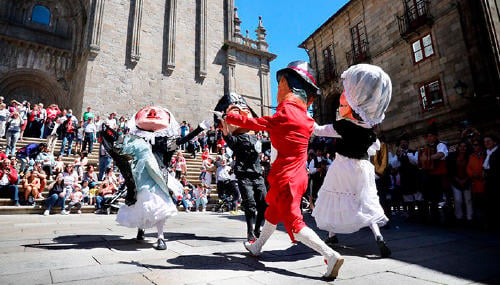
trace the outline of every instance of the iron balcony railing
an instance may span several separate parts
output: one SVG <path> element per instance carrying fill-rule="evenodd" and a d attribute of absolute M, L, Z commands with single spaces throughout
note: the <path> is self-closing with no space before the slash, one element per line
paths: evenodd
<path fill-rule="evenodd" d="M 348 61 L 349 66 L 360 63 L 367 62 L 369 59 L 368 47 L 368 43 L 367 40 L 362 40 L 357 43 L 352 45 L 352 50 L 346 53 L 347 63 Z"/>
<path fill-rule="evenodd" d="M 410 2 L 412 6 L 409 6 L 405 0 L 403 0 L 405 7 L 405 11 L 403 15 L 396 16 L 398 20 L 399 29 L 401 36 L 405 37 L 416 30 L 420 27 L 424 25 L 428 25 L 432 24 L 433 19 L 430 12 L 430 0 L 415 0 Z"/>

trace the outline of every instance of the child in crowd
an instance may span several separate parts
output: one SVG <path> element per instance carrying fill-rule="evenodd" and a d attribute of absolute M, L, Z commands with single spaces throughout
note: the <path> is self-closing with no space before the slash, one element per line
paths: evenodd
<path fill-rule="evenodd" d="M 185 186 L 182 198 L 182 202 L 184 207 L 186 211 L 186 212 L 190 212 L 192 205 L 192 196 L 190 192 L 190 188 Z"/>
<path fill-rule="evenodd" d="M 82 187 L 81 191 L 83 196 L 83 203 L 85 204 L 89 204 L 90 198 L 90 194 L 89 181 L 87 180 L 83 180 L 82 183 Z"/>
<path fill-rule="evenodd" d="M 89 193 L 89 205 L 94 205 L 96 202 L 96 196 L 98 192 L 98 185 L 96 185 L 96 187 L 90 188 Z"/>
<path fill-rule="evenodd" d="M 79 154 L 81 151 L 82 144 L 83 140 L 84 130 L 83 125 L 78 128 L 77 133 L 75 139 L 75 153 Z"/>
<path fill-rule="evenodd" d="M 75 185 L 75 190 L 72 194 L 71 192 L 70 198 L 71 200 L 68 206 L 68 210 L 67 211 L 69 215 L 73 206 L 76 206 L 78 215 L 79 214 L 81 214 L 82 200 L 83 198 L 82 189 L 80 185 Z"/>
<path fill-rule="evenodd" d="M 27 171 L 22 182 L 22 183 L 24 189 L 24 193 L 25 199 L 26 204 L 35 204 L 35 200 L 38 196 L 40 191 L 40 180 L 37 176 L 33 175 L 32 171 Z M 32 197 L 32 199 L 29 198 Z"/>
<path fill-rule="evenodd" d="M 64 162 L 62 161 L 62 157 L 63 156 L 59 155 L 56 160 L 54 168 L 55 175 L 56 175 L 63 172 L 64 168 Z"/>
<path fill-rule="evenodd" d="M 208 199 L 209 189 L 205 188 L 204 185 L 200 184 L 198 184 L 196 189 L 195 189 L 194 193 L 196 200 L 196 213 L 197 211 L 198 213 L 200 204 L 202 205 L 202 212 L 205 212 L 208 201 Z"/>

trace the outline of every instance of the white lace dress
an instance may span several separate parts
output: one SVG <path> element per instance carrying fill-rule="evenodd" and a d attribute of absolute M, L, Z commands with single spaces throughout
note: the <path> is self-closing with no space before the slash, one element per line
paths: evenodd
<path fill-rule="evenodd" d="M 373 223 L 383 226 L 387 223 L 388 219 L 385 215 L 383 209 L 380 204 L 375 181 L 375 175 L 374 166 L 370 161 L 354 159 L 337 154 L 335 159 L 329 168 L 322 186 L 319 191 L 314 210 L 312 214 L 319 228 L 334 233 L 352 233 Z M 319 126 L 315 124 L 314 134 L 319 136 L 336 137 L 341 137 L 334 129 L 332 125 Z M 377 140 L 368 150 L 368 155 L 374 155 L 376 150 L 380 149 L 380 142 Z"/>

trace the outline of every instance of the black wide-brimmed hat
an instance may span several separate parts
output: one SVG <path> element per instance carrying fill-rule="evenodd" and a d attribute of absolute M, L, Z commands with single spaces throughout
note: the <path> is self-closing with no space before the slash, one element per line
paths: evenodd
<path fill-rule="evenodd" d="M 283 73 L 290 72 L 296 74 L 301 78 L 312 88 L 319 91 L 319 87 L 318 87 L 315 79 L 316 77 L 316 73 L 312 67 L 309 63 L 301 60 L 297 60 L 289 63 L 286 68 L 281 69 L 277 73 L 277 77 L 278 83 Z"/>
<path fill-rule="evenodd" d="M 213 111 L 218 111 L 224 113 L 225 113 L 228 107 L 232 105 L 241 108 L 248 108 L 254 117 L 258 117 L 258 116 L 247 103 L 243 96 L 240 95 L 236 93 L 229 93 L 231 94 L 226 94 L 222 97 L 221 97 Z M 219 119 L 214 114 L 214 125 L 217 127 L 219 124 Z"/>

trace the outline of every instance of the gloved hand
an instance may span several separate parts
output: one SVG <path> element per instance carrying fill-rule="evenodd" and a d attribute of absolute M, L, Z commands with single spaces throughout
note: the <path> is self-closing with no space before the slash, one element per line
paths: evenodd
<path fill-rule="evenodd" d="M 224 120 L 225 118 L 225 113 L 224 113 L 217 111 L 212 111 L 219 120 Z"/>
<path fill-rule="evenodd" d="M 210 119 L 206 119 L 202 121 L 199 125 L 202 129 L 206 130 L 207 129 L 212 125 L 213 125 L 213 120 L 209 118 Z"/>

